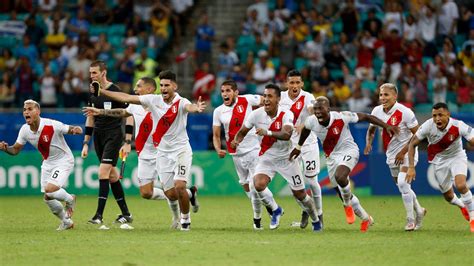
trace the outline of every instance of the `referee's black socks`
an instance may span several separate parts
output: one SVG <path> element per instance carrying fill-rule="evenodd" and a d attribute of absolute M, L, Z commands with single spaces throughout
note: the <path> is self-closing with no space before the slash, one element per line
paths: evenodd
<path fill-rule="evenodd" d="M 130 215 L 125 199 L 125 197 L 122 185 L 121 184 L 120 180 L 117 181 L 113 183 L 110 183 L 110 186 L 112 190 L 114 196 L 121 210 L 123 215 L 127 215 L 128 216 Z"/>
<path fill-rule="evenodd" d="M 98 205 L 96 213 L 102 216 L 103 216 L 104 209 L 105 207 L 109 192 L 109 180 L 107 179 L 100 179 L 99 182 L 99 190 L 98 201 Z"/>

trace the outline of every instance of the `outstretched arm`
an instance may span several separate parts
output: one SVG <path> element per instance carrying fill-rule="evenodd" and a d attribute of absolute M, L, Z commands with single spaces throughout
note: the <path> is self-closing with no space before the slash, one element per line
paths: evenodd
<path fill-rule="evenodd" d="M 6 142 L 2 141 L 0 143 L 0 150 L 4 151 L 5 152 L 10 155 L 17 155 L 23 148 L 25 146 L 18 143 L 16 143 L 10 147 Z"/>
<path fill-rule="evenodd" d="M 369 127 L 367 131 L 366 138 L 366 145 L 364 150 L 364 154 L 367 155 L 372 151 L 372 146 L 373 140 L 375 136 L 376 128 L 377 130 L 376 126 L 372 125 L 369 125 Z"/>
<path fill-rule="evenodd" d="M 200 96 L 197 102 L 198 103 L 192 104 L 187 104 L 185 107 L 186 111 L 192 113 L 200 112 L 198 113 L 200 113 L 205 110 L 206 106 L 205 102 L 201 100 L 201 96 Z"/>
<path fill-rule="evenodd" d="M 82 134 L 83 132 L 82 128 L 79 126 L 69 126 L 69 128 L 67 134 L 76 135 Z"/>
<path fill-rule="evenodd" d="M 104 89 L 100 89 L 100 94 L 108 97 L 113 100 L 125 103 L 140 104 L 142 104 L 141 103 L 138 96 L 136 95 L 132 95 L 121 92 L 117 92 L 111 91 Z M 94 94 L 95 90 L 92 85 L 90 88 L 92 94 L 93 92 Z"/>
<path fill-rule="evenodd" d="M 96 116 L 101 115 L 115 117 L 128 117 L 132 115 L 126 111 L 127 110 L 122 108 L 110 109 L 99 109 L 92 107 L 84 107 L 83 109 L 83 113 L 87 116 Z"/>
<path fill-rule="evenodd" d="M 397 127 L 391 126 L 383 122 L 383 121 L 372 115 L 364 113 L 355 113 L 358 115 L 359 119 L 359 121 L 365 121 L 370 122 L 370 123 L 381 127 L 387 130 L 390 135 L 397 135 L 399 132 L 401 130 Z"/>
<path fill-rule="evenodd" d="M 410 141 L 408 146 L 408 158 L 409 164 L 406 177 L 406 181 L 409 183 L 411 183 L 414 179 L 415 181 L 416 173 L 414 163 L 415 149 L 419 144 L 421 142 L 415 134 Z"/>

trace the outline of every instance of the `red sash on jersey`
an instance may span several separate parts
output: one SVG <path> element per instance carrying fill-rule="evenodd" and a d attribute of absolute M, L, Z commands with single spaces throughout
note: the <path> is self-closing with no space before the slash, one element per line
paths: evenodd
<path fill-rule="evenodd" d="M 154 146 L 157 147 L 161 141 L 162 138 L 171 126 L 178 114 L 180 100 L 177 100 L 168 110 L 161 118 L 158 122 L 156 129 L 153 135 L 153 138 Z"/>
<path fill-rule="evenodd" d="M 248 105 L 248 100 L 244 97 L 238 97 L 237 103 L 236 104 L 233 109 L 232 116 L 229 125 L 229 134 L 228 132 L 229 137 L 227 141 L 226 140 L 228 152 L 230 153 L 235 153 L 236 149 L 232 148 L 230 144 L 239 130 L 243 124 L 243 123 Z"/>
<path fill-rule="evenodd" d="M 389 125 L 393 126 L 397 126 L 401 123 L 403 114 L 401 111 L 397 110 L 396 110 L 388 120 L 386 123 Z M 391 140 L 393 136 L 393 134 L 391 137 L 386 129 L 383 129 L 382 132 L 383 146 L 385 151 L 386 151 Z"/>
<path fill-rule="evenodd" d="M 143 148 L 151 132 L 153 127 L 153 123 L 151 115 L 151 112 L 147 112 L 147 113 L 140 126 L 139 129 L 137 136 L 135 140 L 137 154 L 139 155 Z"/>
<path fill-rule="evenodd" d="M 261 144 L 261 148 L 259 154 L 259 156 L 263 155 L 277 140 L 275 137 L 268 136 L 264 136 L 262 139 Z M 270 126 L 268 130 L 273 131 L 281 131 L 282 127 L 282 120 L 285 113 L 286 112 L 281 112 L 275 120 Z"/>
<path fill-rule="evenodd" d="M 341 119 L 335 119 L 332 124 L 328 129 L 327 134 L 323 143 L 323 149 L 325 153 L 326 157 L 329 157 L 332 152 L 337 144 L 340 138 L 343 129 L 345 124 L 343 120 Z"/>
<path fill-rule="evenodd" d="M 41 132 L 38 142 L 38 149 L 40 153 L 41 153 L 44 160 L 48 159 L 50 150 L 50 147 L 54 132 L 54 129 L 52 125 L 46 125 Z"/>
<path fill-rule="evenodd" d="M 437 154 L 443 151 L 449 147 L 460 135 L 459 132 L 459 128 L 455 126 L 451 126 L 447 133 L 436 143 L 428 145 L 428 161 L 431 162 Z"/>
<path fill-rule="evenodd" d="M 298 119 L 304 107 L 304 102 L 305 96 L 301 96 L 295 103 L 294 102 L 290 109 L 294 115 L 293 125 L 294 124 L 296 124 L 296 122 Z"/>

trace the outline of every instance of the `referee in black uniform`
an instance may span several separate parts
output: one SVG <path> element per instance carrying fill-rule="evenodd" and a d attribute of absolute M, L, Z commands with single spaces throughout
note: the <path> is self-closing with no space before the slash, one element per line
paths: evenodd
<path fill-rule="evenodd" d="M 123 118 L 119 118 L 103 116 L 88 116 L 86 120 L 86 128 L 81 157 L 86 158 L 88 154 L 89 144 L 91 136 L 94 135 L 94 146 L 100 163 L 99 168 L 99 185 L 98 204 L 96 213 L 88 222 L 92 224 L 103 224 L 103 214 L 109 192 L 109 184 L 118 205 L 122 212 L 115 221 L 121 223 L 131 223 L 133 219 L 128 209 L 126 202 L 124 193 L 116 166 L 121 146 L 124 139 L 122 129 Z M 90 66 L 89 70 L 92 83 L 98 82 L 101 88 L 112 91 L 121 91 L 118 86 L 107 80 L 106 74 L 107 74 L 106 64 L 102 61 L 94 61 Z M 101 109 L 127 108 L 126 104 L 114 101 L 104 96 L 90 96 L 89 105 Z M 125 140 L 126 145 L 130 145 L 133 132 L 133 117 L 128 117 L 125 129 L 126 133 Z"/>

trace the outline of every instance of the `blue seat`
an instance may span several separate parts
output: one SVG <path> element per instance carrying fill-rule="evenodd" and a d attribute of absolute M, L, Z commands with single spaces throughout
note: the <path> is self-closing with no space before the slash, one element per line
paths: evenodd
<path fill-rule="evenodd" d="M 474 104 L 464 104 L 459 108 L 459 112 L 474 113 Z"/>
<path fill-rule="evenodd" d="M 305 67 L 307 66 L 307 60 L 303 58 L 296 58 L 294 62 L 295 68 L 299 71 L 300 71 Z"/>
<path fill-rule="evenodd" d="M 432 104 L 425 103 L 423 104 L 417 104 L 415 107 L 417 113 L 427 114 L 431 113 L 432 109 Z"/>

